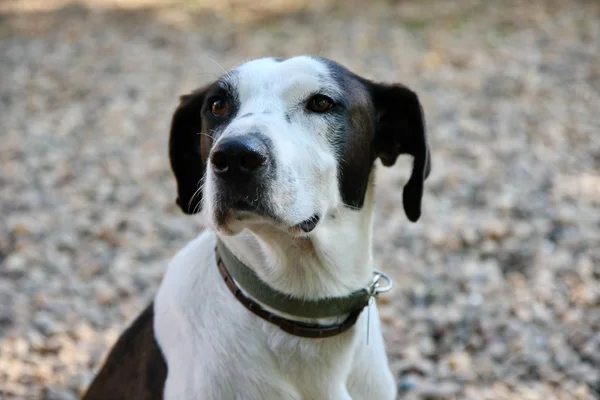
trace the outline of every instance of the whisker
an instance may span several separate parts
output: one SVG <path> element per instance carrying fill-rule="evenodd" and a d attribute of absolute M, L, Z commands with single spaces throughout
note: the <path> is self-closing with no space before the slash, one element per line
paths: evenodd
<path fill-rule="evenodd" d="M 213 59 L 205 55 L 204 56 L 204 57 L 218 66 L 226 73 L 228 72 L 222 65 Z"/>
<path fill-rule="evenodd" d="M 321 57 L 327 43 L 327 40 L 323 40 L 323 42 L 320 50 L 318 54 L 319 57 Z"/>
<path fill-rule="evenodd" d="M 193 215 L 194 214 L 201 210 L 202 204 L 202 198 L 201 200 L 197 202 L 192 211 Z"/>
<path fill-rule="evenodd" d="M 202 205 L 202 201 L 199 201 L 195 206 L 193 211 L 193 215 L 194 214 L 201 210 Z"/>
<path fill-rule="evenodd" d="M 188 211 L 190 211 L 190 208 L 195 198 L 202 192 L 203 186 L 203 180 L 201 179 L 198 183 L 198 187 L 194 193 L 191 197 L 188 203 Z M 191 210 L 193 214 L 194 213 L 197 211 L 198 204 L 201 202 L 197 202 L 199 203 L 195 205 L 193 210 Z"/>
<path fill-rule="evenodd" d="M 204 135 L 214 140 L 216 140 L 214 136 L 212 136 L 209 134 L 205 132 L 198 132 L 197 135 Z"/>

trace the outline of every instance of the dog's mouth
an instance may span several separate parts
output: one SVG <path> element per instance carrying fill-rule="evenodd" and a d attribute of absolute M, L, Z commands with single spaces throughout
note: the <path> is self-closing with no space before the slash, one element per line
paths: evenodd
<path fill-rule="evenodd" d="M 291 223 L 283 220 L 268 209 L 259 204 L 244 200 L 233 203 L 230 207 L 223 208 L 215 212 L 215 220 L 217 227 L 224 229 L 226 231 L 230 231 L 230 225 L 237 223 L 244 223 L 248 224 L 267 223 L 296 235 L 308 234 L 314 230 L 320 222 L 321 218 L 320 214 L 315 214 L 307 219 L 297 223 Z"/>
<path fill-rule="evenodd" d="M 320 221 L 320 216 L 321 215 L 315 214 L 313 216 L 297 225 L 300 229 L 306 233 L 309 233 L 313 231 L 316 227 Z"/>

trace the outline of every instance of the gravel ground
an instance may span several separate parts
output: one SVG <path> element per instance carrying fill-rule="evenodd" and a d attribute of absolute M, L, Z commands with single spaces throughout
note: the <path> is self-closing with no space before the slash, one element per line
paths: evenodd
<path fill-rule="evenodd" d="M 408 158 L 392 169 L 379 168 L 375 244 L 377 266 L 395 277 L 395 290 L 380 302 L 391 363 L 399 381 L 402 399 L 600 399 L 600 10 L 598 1 L 379 1 L 358 10 L 359 0 L 342 3 L 325 0 L 301 6 L 285 0 L 271 1 L 267 9 L 248 11 L 244 0 L 208 6 L 198 1 L 176 0 L 176 7 L 141 1 L 88 0 L 80 6 L 58 1 L 0 1 L 0 399 L 77 399 L 119 333 L 152 298 L 170 257 L 202 228 L 197 220 L 182 215 L 174 205 L 174 184 L 166 155 L 168 126 L 178 95 L 217 77 L 221 71 L 245 59 L 267 55 L 285 56 L 317 52 L 373 79 L 404 82 L 418 91 L 424 104 L 433 151 L 434 170 L 427 183 L 423 218 L 410 225 L 401 209 L 401 188 L 408 175 Z"/>

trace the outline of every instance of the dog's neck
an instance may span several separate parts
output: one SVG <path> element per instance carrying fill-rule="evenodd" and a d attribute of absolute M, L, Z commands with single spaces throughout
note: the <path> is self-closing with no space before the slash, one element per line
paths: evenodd
<path fill-rule="evenodd" d="M 359 210 L 343 207 L 328 214 L 311 234 L 304 238 L 293 237 L 269 226 L 253 227 L 252 231 L 246 230 L 234 236 L 219 235 L 223 242 L 242 262 L 255 271 L 262 280 L 273 288 L 283 293 L 299 298 L 314 299 L 345 296 L 367 285 L 371 281 L 373 269 L 371 248 L 373 188 L 371 184 L 365 196 L 364 206 Z"/>

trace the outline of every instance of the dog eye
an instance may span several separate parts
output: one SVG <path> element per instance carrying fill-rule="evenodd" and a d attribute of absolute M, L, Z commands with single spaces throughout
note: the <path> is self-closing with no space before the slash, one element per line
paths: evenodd
<path fill-rule="evenodd" d="M 221 99 L 216 99 L 212 104 L 212 108 L 211 108 L 213 115 L 218 116 L 222 116 L 227 110 L 227 105 L 225 100 Z"/>
<path fill-rule="evenodd" d="M 324 95 L 315 95 L 308 101 L 307 108 L 313 112 L 322 113 L 330 109 L 334 105 L 333 100 L 328 97 Z"/>

